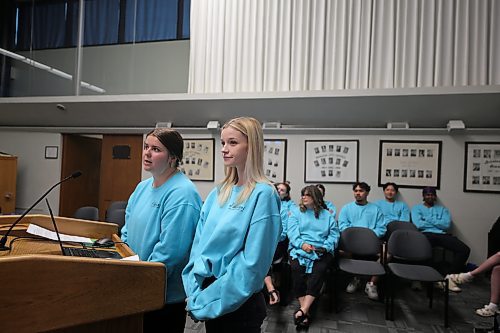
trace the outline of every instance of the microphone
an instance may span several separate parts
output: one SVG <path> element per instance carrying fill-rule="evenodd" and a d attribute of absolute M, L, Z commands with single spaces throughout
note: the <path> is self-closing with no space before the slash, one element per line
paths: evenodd
<path fill-rule="evenodd" d="M 10 249 L 9 247 L 5 245 L 7 241 L 8 236 L 11 232 L 14 227 L 44 198 L 56 187 L 62 183 L 66 181 L 71 179 L 76 178 L 82 175 L 82 172 L 79 170 L 75 171 L 71 174 L 72 175 L 66 177 L 55 184 L 44 193 L 34 204 L 30 207 L 12 224 L 8 230 L 0 240 L 0 251 L 5 251 Z"/>

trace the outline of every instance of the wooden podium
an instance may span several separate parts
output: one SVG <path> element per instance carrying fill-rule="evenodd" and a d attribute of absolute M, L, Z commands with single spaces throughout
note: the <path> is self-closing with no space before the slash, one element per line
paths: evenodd
<path fill-rule="evenodd" d="M 161 308 L 164 303 L 166 271 L 164 264 L 150 262 L 72 257 L 62 256 L 58 242 L 41 238 L 33 239 L 26 231 L 29 224 L 35 224 L 47 229 L 54 230 L 50 216 L 40 215 L 27 215 L 12 231 L 7 242 L 11 251 L 0 251 L 0 332 L 28 332 L 142 332 L 142 320 L 144 312 Z M 115 224 L 60 217 L 56 217 L 57 226 L 60 233 L 94 238 L 112 237 L 116 244 L 116 249 L 124 258 L 135 253 L 117 236 L 118 226 Z M 0 216 L 0 233 L 2 236 L 19 216 Z"/>

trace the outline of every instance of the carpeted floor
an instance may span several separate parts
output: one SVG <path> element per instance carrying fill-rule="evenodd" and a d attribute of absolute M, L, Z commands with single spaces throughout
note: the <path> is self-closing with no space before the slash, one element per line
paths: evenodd
<path fill-rule="evenodd" d="M 449 315 L 450 327 L 445 329 L 443 325 L 443 297 L 438 289 L 434 289 L 434 302 L 432 310 L 428 308 L 428 299 L 425 291 L 411 291 L 409 284 L 399 284 L 395 286 L 398 291 L 394 306 L 394 321 L 385 320 L 385 303 L 369 300 L 362 289 L 353 294 L 348 294 L 339 289 L 337 302 L 338 312 L 329 310 L 329 297 L 325 294 L 318 300 L 308 332 L 313 333 L 350 332 L 458 332 L 493 332 L 493 318 L 484 318 L 475 314 L 474 310 L 481 307 L 489 302 L 490 286 L 488 277 L 479 277 L 472 283 L 463 286 L 460 293 L 450 292 L 449 303 Z M 268 315 L 262 326 L 262 332 L 296 332 L 296 328 L 292 321 L 292 316 L 298 305 L 297 300 L 291 300 L 289 305 L 268 307 Z M 203 323 L 195 323 L 188 318 L 184 333 L 201 333 L 205 332 Z"/>

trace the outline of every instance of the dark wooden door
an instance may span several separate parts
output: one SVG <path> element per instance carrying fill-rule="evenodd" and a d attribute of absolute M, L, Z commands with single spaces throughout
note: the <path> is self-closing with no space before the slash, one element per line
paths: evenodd
<path fill-rule="evenodd" d="M 83 172 L 81 176 L 66 182 L 61 185 L 59 215 L 67 217 L 73 217 L 74 212 L 80 207 L 85 206 L 93 206 L 98 207 L 99 201 L 100 172 L 101 156 L 101 145 L 102 141 L 100 138 L 73 134 L 63 134 L 62 165 L 62 172 L 61 179 L 70 175 L 77 170 Z"/>

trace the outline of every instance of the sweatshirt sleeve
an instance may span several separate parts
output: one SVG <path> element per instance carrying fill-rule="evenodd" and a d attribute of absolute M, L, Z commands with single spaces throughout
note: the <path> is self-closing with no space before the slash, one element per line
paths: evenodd
<path fill-rule="evenodd" d="M 291 212 L 291 213 L 288 218 L 288 231 L 287 236 L 288 234 L 289 241 L 293 248 L 300 249 L 301 249 L 302 245 L 304 242 L 300 235 L 299 221 L 298 217 L 299 217 L 300 212 L 298 208 L 294 208 Z"/>
<path fill-rule="evenodd" d="M 376 208 L 376 212 L 375 219 L 376 217 L 374 233 L 380 238 L 384 236 L 386 232 L 386 220 L 382 212 L 378 206 L 374 205 L 374 206 Z"/>
<path fill-rule="evenodd" d="M 349 207 L 350 206 L 346 205 L 341 209 L 338 220 L 339 230 L 341 232 L 351 226 L 351 222 L 349 221 L 348 214 Z"/>
<path fill-rule="evenodd" d="M 331 253 L 333 253 L 337 246 L 340 233 L 337 225 L 333 215 L 329 215 L 329 227 L 330 227 L 328 236 L 325 240 L 324 244 L 324 248 Z"/>

